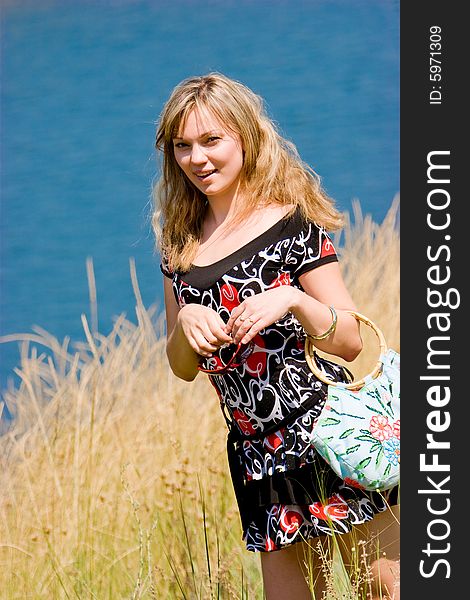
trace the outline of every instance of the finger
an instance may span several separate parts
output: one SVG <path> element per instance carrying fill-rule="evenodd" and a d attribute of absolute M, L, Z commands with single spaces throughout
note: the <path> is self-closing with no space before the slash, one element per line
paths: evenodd
<path fill-rule="evenodd" d="M 218 350 L 218 346 L 216 344 L 212 344 L 202 333 L 194 337 L 194 344 L 193 349 L 199 354 L 206 356 L 212 356 L 212 354 Z"/>
<path fill-rule="evenodd" d="M 232 342 L 232 337 L 230 333 L 230 330 L 227 325 L 224 321 L 219 314 L 214 312 L 215 320 L 210 320 L 208 323 L 209 329 L 210 327 L 211 334 L 217 338 L 219 344 L 230 343 Z"/>
<path fill-rule="evenodd" d="M 236 332 L 233 337 L 235 342 L 237 343 L 243 340 L 244 336 L 253 329 L 254 325 L 259 321 L 259 317 L 254 316 L 250 316 L 245 318 L 238 328 Z"/>
<path fill-rule="evenodd" d="M 192 343 L 194 344 L 190 344 L 195 353 L 206 358 L 211 358 L 216 350 L 216 349 L 212 350 L 212 351 L 204 349 L 198 344 L 196 343 Z"/>
<path fill-rule="evenodd" d="M 232 343 L 232 338 L 225 330 L 225 324 L 222 320 L 220 324 L 213 325 L 209 324 L 209 328 L 204 334 L 206 338 L 211 344 L 215 344 L 218 346 L 228 343 Z"/>
<path fill-rule="evenodd" d="M 222 347 L 232 343 L 233 341 L 232 337 L 228 336 L 221 339 L 217 337 L 214 336 L 209 339 L 208 342 L 211 346 L 216 348 L 218 350 Z"/>
<path fill-rule="evenodd" d="M 233 309 L 231 313 L 230 317 L 227 323 L 227 326 L 231 329 L 232 329 L 235 322 L 243 313 L 245 311 L 246 307 L 244 303 L 242 303 Z"/>
<path fill-rule="evenodd" d="M 239 311 L 238 316 L 234 315 L 235 319 L 233 323 L 232 330 L 232 336 L 235 340 L 236 336 L 240 337 L 240 330 L 244 331 L 244 328 L 247 329 L 250 327 L 250 323 L 252 324 L 256 319 L 252 314 L 248 314 L 252 311 L 246 306 L 243 311 Z"/>
<path fill-rule="evenodd" d="M 243 328 L 248 328 L 249 326 L 248 321 L 245 325 L 245 319 L 240 317 L 235 320 L 235 321 L 232 328 L 232 337 L 235 342 L 238 342 L 241 332 L 243 332 L 246 330 Z"/>
<path fill-rule="evenodd" d="M 223 344 L 232 342 L 232 336 L 223 329 L 221 330 L 216 331 L 218 332 L 213 332 L 216 337 L 218 341 L 218 343 L 222 343 Z M 225 329 L 225 324 L 224 327 Z"/>
<path fill-rule="evenodd" d="M 219 340 L 218 336 L 214 333 L 212 331 L 209 327 L 202 329 L 202 334 L 206 341 L 211 345 L 217 346 L 219 342 Z"/>
<path fill-rule="evenodd" d="M 266 327 L 265 323 L 260 319 L 249 328 L 249 329 L 240 340 L 242 344 L 246 344 L 248 343 L 256 337 L 260 331 Z"/>

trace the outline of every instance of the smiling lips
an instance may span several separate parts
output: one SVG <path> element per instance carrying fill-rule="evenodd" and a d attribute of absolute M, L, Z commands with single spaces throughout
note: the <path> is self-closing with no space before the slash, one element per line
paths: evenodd
<path fill-rule="evenodd" d="M 213 170 L 205 172 L 199 172 L 193 173 L 199 178 L 197 179 L 203 180 L 205 179 L 216 172 L 217 170 L 218 169 L 213 169 Z"/>

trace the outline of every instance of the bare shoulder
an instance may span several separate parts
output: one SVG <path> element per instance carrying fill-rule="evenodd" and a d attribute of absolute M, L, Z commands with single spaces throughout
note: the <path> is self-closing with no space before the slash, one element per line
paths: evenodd
<path fill-rule="evenodd" d="M 295 209 L 296 205 L 292 204 L 271 204 L 261 209 L 262 210 L 270 213 L 276 217 L 281 218 L 286 215 L 294 209 Z"/>
<path fill-rule="evenodd" d="M 264 206 L 258 209 L 255 219 L 258 224 L 264 229 L 274 224 L 279 221 L 288 214 L 296 207 L 292 204 L 287 205 L 275 204 L 269 204 L 271 205 Z"/>

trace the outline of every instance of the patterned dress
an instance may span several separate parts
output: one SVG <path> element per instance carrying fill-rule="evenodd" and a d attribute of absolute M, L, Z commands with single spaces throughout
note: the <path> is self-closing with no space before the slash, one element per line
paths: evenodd
<path fill-rule="evenodd" d="M 396 501 L 396 489 L 389 493 L 386 500 L 382 494 L 359 489 L 356 483 L 340 480 L 317 453 L 310 442 L 312 429 L 326 399 L 326 386 L 315 378 L 306 363 L 304 349 L 305 331 L 293 314 L 287 313 L 284 317 L 264 329 L 254 338 L 250 353 L 237 367 L 223 375 L 208 375 L 218 395 L 224 415 L 231 422 L 227 445 L 229 462 L 247 549 L 253 551 L 275 551 L 301 540 L 336 533 L 347 533 L 353 525 L 364 523 Z M 257 237 L 228 256 L 208 266 L 194 266 L 186 273 L 172 271 L 163 257 L 161 268 L 164 275 L 171 278 L 175 296 L 180 308 L 189 303 L 196 303 L 213 308 L 226 323 L 233 309 L 248 297 L 282 285 L 290 285 L 302 290 L 299 277 L 308 271 L 337 260 L 335 249 L 324 229 L 313 222 L 304 221 L 298 208 L 293 215 L 282 219 Z M 223 348 L 211 358 L 202 360 L 202 367 L 213 369 L 225 363 L 233 348 Z M 323 370 L 338 379 L 348 380 L 342 368 L 323 360 Z"/>

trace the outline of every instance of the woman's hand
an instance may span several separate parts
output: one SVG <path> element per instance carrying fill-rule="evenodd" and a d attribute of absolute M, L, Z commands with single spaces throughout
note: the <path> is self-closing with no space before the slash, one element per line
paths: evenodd
<path fill-rule="evenodd" d="M 203 305 L 193 304 L 188 304 L 179 311 L 177 318 L 180 326 L 192 349 L 198 354 L 207 357 L 211 356 L 219 347 L 227 343 L 232 343 L 232 337 L 228 335 L 226 325 L 218 313 L 212 309 Z"/>
<path fill-rule="evenodd" d="M 291 311 L 296 296 L 300 291 L 288 285 L 282 285 L 267 291 L 248 297 L 238 306 L 233 309 L 226 327 L 227 332 L 230 332 L 235 343 L 241 342 L 245 344 L 252 340 L 261 330 L 279 320 Z"/>

